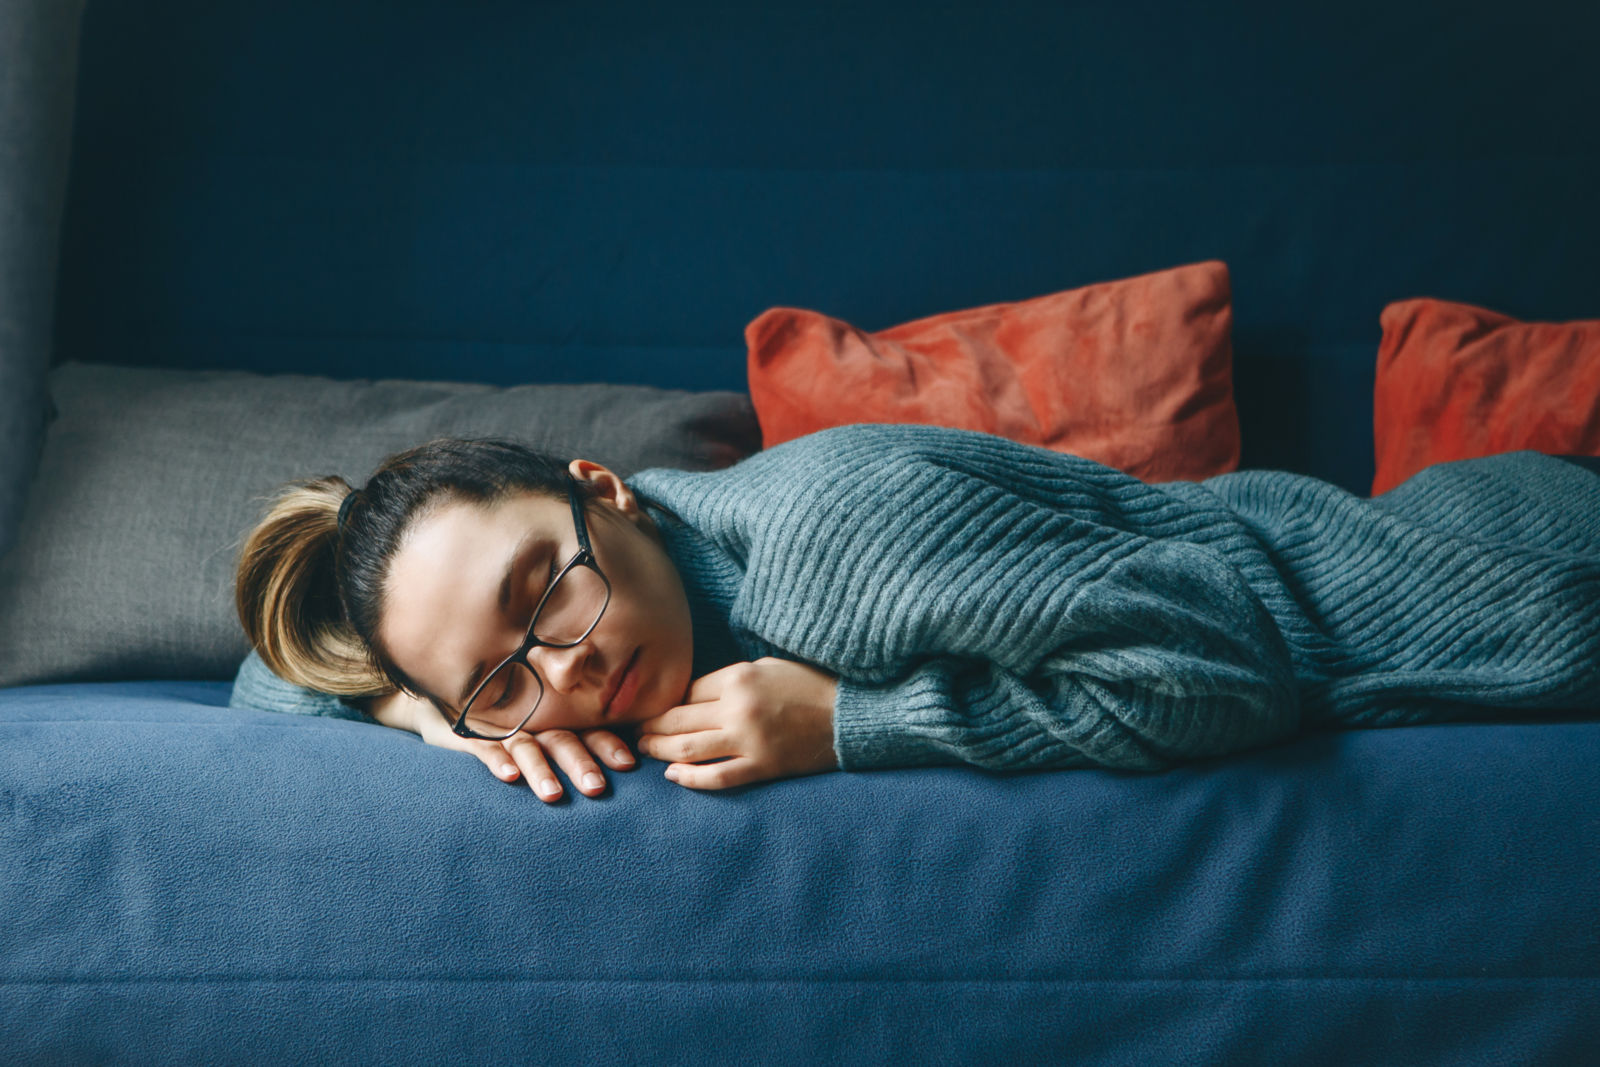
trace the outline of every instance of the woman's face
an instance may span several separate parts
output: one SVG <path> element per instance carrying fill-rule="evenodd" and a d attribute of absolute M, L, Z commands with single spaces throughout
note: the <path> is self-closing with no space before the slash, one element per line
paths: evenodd
<path fill-rule="evenodd" d="M 476 684 L 523 643 L 535 608 L 551 579 L 580 548 L 568 500 L 518 493 L 490 506 L 451 501 L 415 522 L 390 563 L 378 639 L 392 661 L 447 713 L 458 713 Z M 544 684 L 544 694 L 525 730 L 579 729 L 645 720 L 681 703 L 689 685 L 693 650 L 689 609 L 679 575 L 634 496 L 616 475 L 598 464 L 578 460 L 568 468 L 575 478 L 600 489 L 599 499 L 588 496 L 584 513 L 591 546 L 612 590 L 610 600 L 590 635 L 573 648 L 533 647 L 527 659 Z"/>

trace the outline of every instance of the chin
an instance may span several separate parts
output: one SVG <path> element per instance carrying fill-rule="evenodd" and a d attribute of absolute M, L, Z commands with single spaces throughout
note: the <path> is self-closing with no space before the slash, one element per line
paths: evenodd
<path fill-rule="evenodd" d="M 683 666 L 671 665 L 650 681 L 648 693 L 642 691 L 640 695 L 643 699 L 636 701 L 626 714 L 625 721 L 632 723 L 641 722 L 654 717 L 682 704 L 687 698 L 692 672 L 686 660 Z"/>
<path fill-rule="evenodd" d="M 681 702 L 681 698 L 677 700 L 671 700 L 656 694 L 651 694 L 647 699 L 637 700 L 624 716 L 617 720 L 619 724 L 636 724 L 658 716 Z"/>

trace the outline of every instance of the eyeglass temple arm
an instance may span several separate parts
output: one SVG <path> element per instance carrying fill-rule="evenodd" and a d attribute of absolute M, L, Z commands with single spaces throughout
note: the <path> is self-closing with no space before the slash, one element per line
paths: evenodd
<path fill-rule="evenodd" d="M 578 536 L 580 549 L 592 557 L 592 551 L 587 531 L 583 508 L 582 491 L 576 479 L 568 473 L 568 493 L 575 529 Z"/>

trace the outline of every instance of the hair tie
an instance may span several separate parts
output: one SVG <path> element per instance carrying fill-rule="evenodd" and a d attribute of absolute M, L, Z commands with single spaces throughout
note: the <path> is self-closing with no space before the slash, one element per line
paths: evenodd
<path fill-rule="evenodd" d="M 359 490 L 351 489 L 339 506 L 336 524 L 339 535 L 344 533 L 348 514 L 353 501 Z"/>

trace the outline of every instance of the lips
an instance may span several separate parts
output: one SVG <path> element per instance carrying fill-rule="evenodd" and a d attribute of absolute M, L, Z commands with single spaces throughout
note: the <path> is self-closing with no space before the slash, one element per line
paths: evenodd
<path fill-rule="evenodd" d="M 625 712 L 632 701 L 633 696 L 637 689 L 637 674 L 635 670 L 640 653 L 640 649 L 636 649 L 608 686 L 602 703 L 601 718 L 606 719 L 617 713 Z"/>

